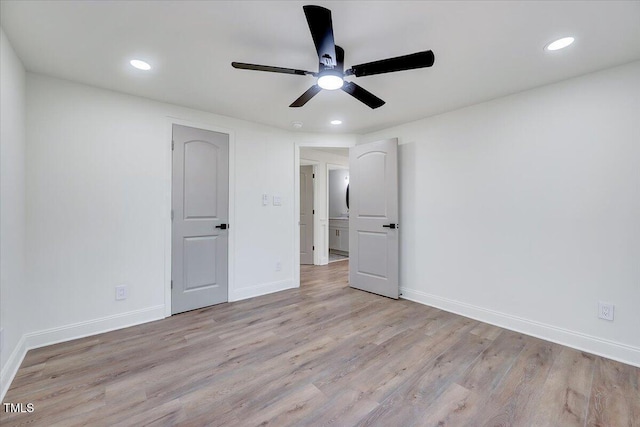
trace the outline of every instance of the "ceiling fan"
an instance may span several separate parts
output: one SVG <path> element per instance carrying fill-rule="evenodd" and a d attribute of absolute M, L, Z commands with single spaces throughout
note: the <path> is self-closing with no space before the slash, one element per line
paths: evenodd
<path fill-rule="evenodd" d="M 308 5 L 303 8 L 317 52 L 319 61 L 319 68 L 318 72 L 262 65 L 235 62 L 231 64 L 234 68 L 241 69 L 300 75 L 309 75 L 317 77 L 317 83 L 312 86 L 290 105 L 290 107 L 301 107 L 323 89 L 330 90 L 341 89 L 373 109 L 380 107 L 386 102 L 355 83 L 343 80 L 345 77 L 352 76 L 358 77 L 428 67 L 432 66 L 435 58 L 433 52 L 429 50 L 392 58 L 356 65 L 344 71 L 344 50 L 339 46 L 335 45 L 332 25 L 331 10 L 318 6 Z"/>

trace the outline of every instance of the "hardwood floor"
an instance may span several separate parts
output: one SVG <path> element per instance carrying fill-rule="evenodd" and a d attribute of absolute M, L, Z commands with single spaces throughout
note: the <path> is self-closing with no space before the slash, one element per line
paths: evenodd
<path fill-rule="evenodd" d="M 347 261 L 320 267 L 302 266 L 302 288 L 180 314 L 167 319 L 30 351 L 3 402 L 34 404 L 34 413 L 0 413 L 1 426 L 25 425 L 50 426 L 210 426 L 298 425 L 319 426 L 640 426 L 640 369 L 404 300 L 395 301 L 346 287 Z"/>

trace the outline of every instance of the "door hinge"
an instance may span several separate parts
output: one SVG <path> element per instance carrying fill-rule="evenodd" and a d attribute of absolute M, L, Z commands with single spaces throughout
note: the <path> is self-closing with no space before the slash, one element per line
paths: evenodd
<path fill-rule="evenodd" d="M 312 178 L 315 178 L 315 173 L 313 173 L 312 176 Z"/>
<path fill-rule="evenodd" d="M 315 250 L 315 246 L 312 246 L 312 250 Z"/>
<path fill-rule="evenodd" d="M 171 280 L 171 289 L 173 289 L 173 280 Z"/>
<path fill-rule="evenodd" d="M 172 141 L 171 148 L 173 152 L 174 149 L 174 142 L 172 139 Z"/>
<path fill-rule="evenodd" d="M 312 210 L 312 214 L 315 214 L 315 210 Z"/>

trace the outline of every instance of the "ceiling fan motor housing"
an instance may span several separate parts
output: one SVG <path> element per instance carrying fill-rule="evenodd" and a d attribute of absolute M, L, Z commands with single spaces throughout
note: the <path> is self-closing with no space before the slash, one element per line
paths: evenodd
<path fill-rule="evenodd" d="M 345 83 L 344 80 L 345 75 L 344 70 L 344 50 L 339 46 L 335 45 L 334 47 L 336 56 L 335 63 L 326 65 L 320 62 L 317 84 L 323 89 L 330 90 L 342 89 Z"/>

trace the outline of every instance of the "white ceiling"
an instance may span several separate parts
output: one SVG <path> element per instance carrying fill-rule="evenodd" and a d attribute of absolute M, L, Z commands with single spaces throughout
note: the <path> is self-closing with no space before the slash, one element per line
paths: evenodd
<path fill-rule="evenodd" d="M 1 1 L 1 25 L 28 70 L 105 88 L 292 130 L 291 121 L 304 122 L 302 131 L 364 133 L 419 119 L 564 79 L 640 59 L 640 1 L 192 1 Z M 437 60 L 432 68 L 357 78 L 348 77 L 387 102 L 383 107 L 373 111 L 342 91 L 323 91 L 302 108 L 294 109 L 287 106 L 315 82 L 313 77 L 278 74 L 233 69 L 229 63 L 236 61 L 317 71 L 317 58 L 302 8 L 303 4 L 319 4 L 332 10 L 335 41 L 345 49 L 345 66 L 432 49 Z M 577 41 L 568 49 L 551 53 L 542 50 L 546 43 L 565 35 L 573 35 Z M 127 62 L 134 57 L 147 60 L 154 68 L 146 73 L 131 68 Z M 339 127 L 328 124 L 335 117 L 345 122 Z"/>

